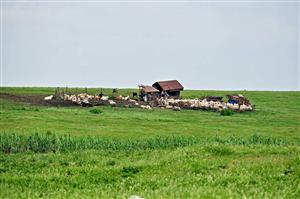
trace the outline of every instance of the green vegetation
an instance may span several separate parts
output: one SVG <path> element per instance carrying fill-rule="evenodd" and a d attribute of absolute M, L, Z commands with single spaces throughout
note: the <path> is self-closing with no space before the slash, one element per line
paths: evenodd
<path fill-rule="evenodd" d="M 35 198 L 39 197 L 56 198 L 128 198 L 131 194 L 149 198 L 300 198 L 300 92 L 275 92 L 243 91 L 239 92 L 221 91 L 188 91 L 183 91 L 182 96 L 192 98 L 207 95 L 224 95 L 232 93 L 242 93 L 257 107 L 255 112 L 237 113 L 229 117 L 225 117 L 215 112 L 188 110 L 176 111 L 155 109 L 151 111 L 135 108 L 120 108 L 107 106 L 87 108 L 79 107 L 57 107 L 35 106 L 25 103 L 17 102 L 0 97 L 0 198 Z M 19 95 L 52 95 L 56 88 L 1 88 L 1 92 Z M 134 89 L 119 89 L 120 94 L 130 93 Z M 87 89 L 90 94 L 96 93 L 100 89 Z M 112 89 L 103 89 L 105 94 L 111 93 Z"/>
<path fill-rule="evenodd" d="M 233 110 L 229 109 L 224 109 L 220 111 L 220 115 L 226 116 L 230 116 L 234 114 Z"/>
<path fill-rule="evenodd" d="M 209 145 L 214 144 L 237 145 L 242 145 L 246 146 L 257 145 L 290 146 L 300 144 L 300 139 L 294 142 L 289 142 L 283 139 L 254 135 L 249 138 L 231 137 L 225 139 L 218 137 L 211 137 L 204 139 L 188 136 L 181 136 L 159 137 L 139 139 L 111 139 L 92 136 L 82 136 L 78 137 L 53 135 L 49 133 L 47 134 L 22 135 L 12 134 L 1 134 L 0 137 L 1 142 L 0 145 L 0 151 L 6 153 L 29 152 L 27 151 L 44 153 L 47 152 L 61 152 L 81 150 L 88 150 L 92 149 L 99 150 L 114 150 L 125 151 L 148 150 L 164 149 L 182 147 L 196 145 Z"/>
<path fill-rule="evenodd" d="M 103 112 L 99 109 L 91 109 L 90 112 L 95 114 L 99 114 Z"/>
<path fill-rule="evenodd" d="M 55 92 L 57 88 L 53 87 L 1 87 L 1 93 L 19 94 L 26 95 L 53 95 Z M 113 89 L 114 88 L 77 88 L 71 87 L 73 88 L 60 87 L 60 90 L 63 90 L 68 93 L 85 93 L 87 90 L 87 93 L 93 95 L 98 94 L 102 91 L 105 95 L 112 95 Z M 121 95 L 126 96 L 132 94 L 132 92 L 138 92 L 138 89 L 131 89 L 127 88 L 129 89 L 116 89 L 118 90 L 118 94 Z"/>
<path fill-rule="evenodd" d="M 248 147 L 227 145 L 213 145 L 203 146 L 192 146 L 181 148 L 138 151 L 122 151 L 89 150 L 59 153 L 19 153 L 0 156 L 1 170 L 0 180 L 1 198 L 35 198 L 39 197 L 58 198 L 126 198 L 133 194 L 142 196 L 146 198 L 238 198 L 242 197 L 253 198 L 300 198 L 299 183 L 300 169 L 299 146 L 277 146 L 261 145 Z"/>

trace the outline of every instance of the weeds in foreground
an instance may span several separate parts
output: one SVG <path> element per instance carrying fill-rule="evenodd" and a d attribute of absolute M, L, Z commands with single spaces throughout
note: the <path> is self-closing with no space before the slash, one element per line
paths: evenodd
<path fill-rule="evenodd" d="M 234 137 L 224 138 L 214 137 L 203 139 L 190 136 L 166 136 L 164 137 L 160 136 L 151 138 L 137 139 L 121 139 L 105 138 L 94 136 L 84 136 L 78 137 L 67 135 L 58 135 L 50 133 L 44 134 L 23 135 L 13 134 L 6 134 L 0 134 L 0 151 L 6 153 L 13 153 L 29 151 L 39 153 L 69 151 L 90 149 L 99 150 L 123 150 L 127 151 L 144 150 L 169 149 L 194 145 L 198 144 L 201 145 L 214 144 L 237 145 L 273 145 L 277 146 L 291 144 L 299 144 L 298 142 L 290 143 L 281 138 L 270 137 L 262 136 L 255 134 L 248 138 Z M 214 151 L 217 153 L 224 153 L 221 151 Z"/>
<path fill-rule="evenodd" d="M 234 111 L 230 109 L 224 109 L 220 111 L 220 115 L 225 116 L 230 116 L 234 114 Z"/>
<path fill-rule="evenodd" d="M 98 109 L 91 109 L 89 112 L 91 113 L 98 114 L 102 113 L 102 110 Z"/>

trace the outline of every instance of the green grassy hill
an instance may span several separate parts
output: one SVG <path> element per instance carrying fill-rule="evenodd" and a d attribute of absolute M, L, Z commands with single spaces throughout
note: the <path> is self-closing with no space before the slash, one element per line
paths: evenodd
<path fill-rule="evenodd" d="M 194 98 L 206 95 L 222 95 L 240 93 L 249 98 L 256 108 L 255 112 L 237 113 L 232 116 L 222 116 L 216 112 L 189 110 L 176 111 L 155 109 L 150 111 L 136 108 L 98 107 L 87 108 L 79 107 L 56 107 L 34 106 L 27 103 L 16 102 L 1 96 L 0 101 L 0 142 L 1 146 L 0 163 L 0 198 L 38 197 L 107 198 L 127 198 L 131 195 L 139 195 L 146 198 L 293 198 L 300 197 L 300 98 L 300 92 L 240 91 L 196 91 L 188 90 L 181 93 L 183 98 Z M 2 87 L 0 93 L 8 93 L 18 95 L 52 95 L 56 88 L 18 88 Z M 119 94 L 126 95 L 135 90 L 131 89 L 119 89 Z M 99 89 L 88 88 L 88 92 L 92 94 L 99 93 Z M 105 94 L 110 94 L 113 89 L 103 89 Z M 84 89 L 75 89 L 71 91 L 84 92 Z M 94 114 L 92 109 L 100 110 Z"/>

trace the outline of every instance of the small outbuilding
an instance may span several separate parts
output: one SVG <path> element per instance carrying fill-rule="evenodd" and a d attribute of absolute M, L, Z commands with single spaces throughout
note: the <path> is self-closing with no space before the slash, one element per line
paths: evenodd
<path fill-rule="evenodd" d="M 159 95 L 160 91 L 155 88 L 151 86 L 145 85 L 139 85 L 140 91 L 140 96 L 143 101 L 146 101 L 153 100 L 158 97 L 159 97 Z"/>
<path fill-rule="evenodd" d="M 180 95 L 180 91 L 181 91 L 185 88 L 176 80 L 170 80 L 166 81 L 158 81 L 153 84 L 152 87 L 156 88 L 160 93 L 164 94 L 164 93 L 168 95 L 169 96 L 179 97 Z"/>

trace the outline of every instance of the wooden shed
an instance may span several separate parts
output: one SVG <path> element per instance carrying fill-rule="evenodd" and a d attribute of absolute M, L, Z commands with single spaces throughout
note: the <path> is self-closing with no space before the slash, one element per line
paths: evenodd
<path fill-rule="evenodd" d="M 155 88 L 151 86 L 145 85 L 139 85 L 140 91 L 140 96 L 142 100 L 147 101 L 152 100 L 158 97 L 159 97 L 159 95 L 160 91 Z"/>
<path fill-rule="evenodd" d="M 161 81 L 155 82 L 152 86 L 158 90 L 162 93 L 166 93 L 169 96 L 179 97 L 180 95 L 180 91 L 181 91 L 185 88 L 176 80 L 170 80 L 166 81 Z"/>

